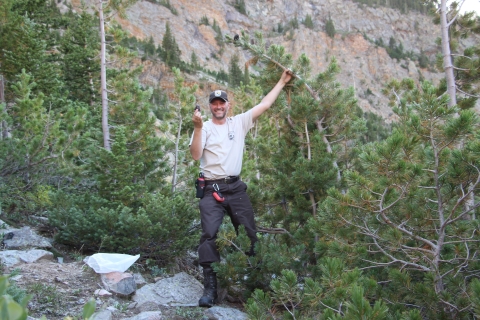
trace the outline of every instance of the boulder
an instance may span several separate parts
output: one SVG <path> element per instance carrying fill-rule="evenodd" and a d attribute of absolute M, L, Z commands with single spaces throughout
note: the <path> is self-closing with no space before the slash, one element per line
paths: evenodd
<path fill-rule="evenodd" d="M 162 314 L 161 311 L 151 311 L 147 312 L 143 312 L 133 317 L 127 318 L 123 320 L 163 320 L 165 319 Z"/>
<path fill-rule="evenodd" d="M 101 279 L 105 289 L 106 290 L 120 295 L 127 296 L 135 292 L 136 290 L 136 285 L 135 280 L 132 274 L 128 273 L 118 272 L 111 272 L 109 273 L 101 274 Z"/>
<path fill-rule="evenodd" d="M 27 251 L 14 250 L 10 250 L 0 251 L 0 262 L 9 268 L 17 265 L 23 263 L 32 263 L 36 262 L 40 260 L 48 260 L 53 261 L 53 253 L 44 250 L 36 249 L 32 249 Z"/>
<path fill-rule="evenodd" d="M 193 277 L 183 272 L 181 272 L 172 277 L 162 279 L 154 284 L 145 285 L 145 286 L 138 290 L 132 298 L 132 300 L 138 302 L 138 305 L 142 305 L 147 301 L 154 301 L 161 305 L 171 307 L 182 306 L 186 307 L 193 306 L 198 306 L 198 301 L 203 293 L 203 287 L 201 283 Z"/>
<path fill-rule="evenodd" d="M 232 319 L 239 320 L 248 320 L 248 318 L 247 314 L 240 311 L 236 309 L 231 308 L 227 308 L 218 306 L 214 306 L 206 310 L 205 313 L 209 320 L 228 320 Z"/>
<path fill-rule="evenodd" d="M 34 248 L 38 248 L 47 249 L 52 247 L 51 242 L 46 238 L 38 235 L 29 227 L 27 226 L 20 229 L 14 229 L 4 234 L 3 243 L 6 249 L 15 250 L 20 250 Z"/>

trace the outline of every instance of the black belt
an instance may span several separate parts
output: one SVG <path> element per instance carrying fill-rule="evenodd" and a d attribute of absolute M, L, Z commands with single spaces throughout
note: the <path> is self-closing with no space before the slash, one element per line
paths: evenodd
<path fill-rule="evenodd" d="M 239 180 L 239 176 L 232 176 L 225 178 L 221 179 L 209 180 L 205 180 L 206 185 L 211 185 L 216 183 L 219 184 L 228 184 L 233 183 Z"/>

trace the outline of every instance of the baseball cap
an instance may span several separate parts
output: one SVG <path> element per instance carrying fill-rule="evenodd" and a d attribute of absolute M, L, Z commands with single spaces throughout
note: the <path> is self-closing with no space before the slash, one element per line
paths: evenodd
<path fill-rule="evenodd" d="M 226 102 L 228 102 L 228 100 L 227 93 L 225 91 L 221 90 L 216 90 L 212 92 L 211 93 L 209 97 L 209 103 L 211 103 L 213 99 L 219 98 Z"/>

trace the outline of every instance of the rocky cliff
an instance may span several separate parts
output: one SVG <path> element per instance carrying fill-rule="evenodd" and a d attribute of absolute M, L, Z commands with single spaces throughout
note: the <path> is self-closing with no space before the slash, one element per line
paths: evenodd
<path fill-rule="evenodd" d="M 268 43 L 282 44 L 295 58 L 304 52 L 312 61 L 313 74 L 323 71 L 334 56 L 337 60 L 342 71 L 338 79 L 344 86 L 354 86 L 360 104 L 363 110 L 373 112 L 388 120 L 392 120 L 392 113 L 385 99 L 380 93 L 383 86 L 389 79 L 399 79 L 410 77 L 416 80 L 425 79 L 437 82 L 443 77 L 442 73 L 420 68 L 417 61 L 391 59 L 383 47 L 376 46 L 374 41 L 381 39 L 387 44 L 392 36 L 405 50 L 418 54 L 422 51 L 433 61 L 439 49 L 434 40 L 441 35 L 439 26 L 433 25 L 431 17 L 413 11 L 403 14 L 396 10 L 382 7 L 372 8 L 347 0 L 245 0 L 246 16 L 233 7 L 234 0 L 170 0 L 170 5 L 175 9 L 176 15 L 169 8 L 149 1 L 139 0 L 136 4 L 129 8 L 125 19 L 117 18 L 123 28 L 139 39 L 147 39 L 152 36 L 156 45 L 161 44 L 165 30 L 166 22 L 168 22 L 182 53 L 182 60 L 190 62 L 191 52 L 195 53 L 201 65 L 210 70 L 227 70 L 231 58 L 234 53 L 239 53 L 241 63 L 248 60 L 248 54 L 232 46 L 226 45 L 223 49 L 219 47 L 215 39 L 216 33 L 212 28 L 213 20 L 220 27 L 223 35 L 228 34 L 232 35 L 242 30 L 252 33 L 261 29 Z M 144 64 L 145 74 L 143 78 L 146 84 L 155 85 L 161 83 L 163 69 L 151 63 Z M 284 34 L 276 32 L 279 24 L 285 26 L 295 18 L 300 22 L 298 28 Z M 333 40 L 325 33 L 325 24 L 330 17 L 337 31 Z M 314 22 L 314 29 L 307 28 L 301 23 L 308 14 Z M 78 10 L 81 0 L 62 0 Z M 201 25 L 200 21 L 204 16 L 208 18 L 210 25 Z M 206 89 L 216 86 L 211 82 Z M 465 41 L 462 46 L 471 45 Z M 87 5 L 94 0 L 86 0 Z"/>

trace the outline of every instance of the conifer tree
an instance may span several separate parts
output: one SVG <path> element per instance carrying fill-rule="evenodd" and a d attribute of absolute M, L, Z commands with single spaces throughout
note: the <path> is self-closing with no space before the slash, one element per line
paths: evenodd
<path fill-rule="evenodd" d="M 61 40 L 59 49 L 63 56 L 63 74 L 66 90 L 68 90 L 68 98 L 83 102 L 91 106 L 98 102 L 97 94 L 99 86 L 100 68 L 98 56 L 100 39 L 97 31 L 98 25 L 93 16 L 84 11 L 80 15 L 69 24 Z"/>
<path fill-rule="evenodd" d="M 332 19 L 329 17 L 326 22 L 325 30 L 328 36 L 333 39 L 335 35 L 336 32 L 334 24 Z"/>
<path fill-rule="evenodd" d="M 175 67 L 179 68 L 181 64 L 181 52 L 176 42 L 171 30 L 169 23 L 167 22 L 165 26 L 166 31 L 163 37 L 160 56 L 165 63 L 171 68 Z"/>
<path fill-rule="evenodd" d="M 36 85 L 33 90 L 37 93 L 42 92 L 48 101 L 52 95 L 62 91 L 62 84 L 58 76 L 61 72 L 56 64 L 50 63 L 52 48 L 41 35 L 42 31 L 40 25 L 33 20 L 15 13 L 11 12 L 8 19 L 2 27 L 2 36 L 0 39 L 0 46 L 3 50 L 0 51 L 0 72 L 4 75 L 7 82 L 14 82 L 17 75 L 24 69 L 33 76 Z M 7 101 L 12 101 L 13 97 L 9 87 L 7 85 L 5 95 Z"/>
<path fill-rule="evenodd" d="M 155 52 L 155 46 L 154 41 L 152 36 L 150 36 L 147 42 L 144 46 L 145 55 L 148 56 L 153 56 Z"/>
<path fill-rule="evenodd" d="M 103 145 L 105 149 L 110 150 L 110 132 L 108 116 L 109 112 L 109 108 L 107 84 L 107 64 L 106 33 L 107 32 L 106 27 L 108 21 L 113 15 L 117 14 L 121 17 L 125 17 L 125 9 L 136 2 L 138 0 L 126 0 L 114 1 L 96 0 L 96 8 L 98 11 L 99 19 L 100 41 L 100 74 L 101 78 L 100 82 L 101 88 L 102 114 Z M 105 19 L 105 13 L 107 16 Z"/>
<path fill-rule="evenodd" d="M 189 123 L 184 120 L 191 118 L 191 113 L 195 106 L 195 98 L 194 94 L 198 87 L 197 85 L 187 86 L 184 79 L 181 74 L 179 69 L 174 67 L 172 70 L 175 77 L 175 84 L 174 97 L 170 107 L 170 112 L 165 119 L 172 120 L 172 124 L 169 129 L 164 131 L 170 131 L 175 138 L 172 144 L 171 152 L 173 153 L 173 162 L 171 188 L 172 194 L 176 191 L 179 185 L 183 185 L 189 187 L 191 175 L 190 168 L 184 165 L 187 158 L 188 146 L 190 139 L 188 135 L 192 129 Z"/>
<path fill-rule="evenodd" d="M 432 11 L 434 16 L 434 23 L 440 25 L 441 37 L 438 41 L 441 47 L 441 54 L 437 55 L 437 68 L 445 73 L 444 84 L 444 88 L 446 92 L 450 97 L 448 105 L 453 106 L 457 104 L 463 108 L 470 108 L 474 106 L 479 94 L 476 84 L 479 80 L 477 76 L 478 72 L 479 59 L 480 59 L 477 46 L 469 47 L 464 50 L 463 54 L 458 52 L 458 45 L 461 38 L 466 38 L 472 35 L 480 33 L 479 23 L 476 12 L 468 12 L 464 14 L 460 14 L 461 5 L 465 2 L 449 2 L 445 0 L 438 1 L 428 0 L 421 1 L 428 5 L 437 7 L 438 10 Z"/>
<path fill-rule="evenodd" d="M 2 181 L 0 185 L 0 192 L 4 201 L 11 200 L 22 193 L 33 191 L 39 186 L 48 184 L 51 175 L 56 175 L 63 164 L 63 159 L 68 158 L 73 151 L 73 146 L 82 130 L 84 125 L 86 110 L 80 106 L 70 102 L 64 114 L 57 114 L 45 104 L 43 93 L 35 94 L 35 85 L 30 74 L 24 71 L 18 77 L 17 81 L 12 85 L 12 92 L 16 100 L 6 112 L 0 112 L 1 120 L 7 122 L 11 130 L 11 138 L 0 140 L 0 177 Z"/>
<path fill-rule="evenodd" d="M 305 27 L 310 28 L 308 29 L 312 29 L 314 28 L 314 24 L 312 18 L 310 14 L 307 14 L 303 23 L 304 23 Z"/>
<path fill-rule="evenodd" d="M 192 51 L 190 61 L 190 63 L 194 71 L 196 71 L 200 69 L 200 64 L 198 59 L 197 56 L 194 51 Z"/>
<path fill-rule="evenodd" d="M 228 78 L 229 78 L 228 82 L 230 87 L 235 88 L 237 88 L 241 83 L 244 79 L 244 77 L 243 73 L 238 64 L 239 62 L 239 56 L 236 54 L 234 54 L 231 59 L 230 61 L 229 68 L 229 73 Z"/>
<path fill-rule="evenodd" d="M 53 207 L 50 211 L 49 218 L 51 222 L 59 231 L 56 238 L 58 242 L 73 245 L 78 245 L 93 249 L 101 245 L 103 250 L 133 254 L 139 253 L 153 262 L 151 266 L 173 264 L 173 257 L 188 249 L 197 238 L 191 228 L 196 211 L 187 194 L 179 193 L 172 194 L 169 181 L 166 180 L 171 171 L 165 156 L 170 150 L 167 142 L 156 134 L 155 119 L 152 115 L 150 101 L 152 90 L 142 88 L 138 80 L 140 68 L 129 72 L 117 70 L 110 82 L 112 88 L 111 99 L 116 102 L 110 105 L 111 121 L 116 124 L 112 129 L 114 139 L 111 150 L 99 148 L 96 140 L 87 136 L 83 138 L 88 143 L 86 160 L 81 173 L 88 186 L 84 192 L 67 193 L 62 191 L 55 193 Z"/>
<path fill-rule="evenodd" d="M 276 101 L 266 116 L 259 119 L 252 132 L 256 139 L 249 136 L 244 169 L 258 168 L 242 173 L 244 180 L 249 182 L 249 194 L 257 210 L 259 232 L 263 233 L 256 249 L 259 257 L 248 257 L 243 253 L 248 246 L 248 240 L 241 231 L 238 237 L 228 225 L 221 230 L 218 242 L 226 253 L 226 263 L 217 266 L 218 273 L 226 276 L 220 280 L 226 284 L 233 282 L 245 284 L 247 294 L 256 287 L 267 291 L 272 286 L 271 277 L 279 276 L 284 269 L 290 269 L 302 279 L 318 269 L 316 247 L 322 244 L 321 234 L 309 228 L 309 221 L 318 217 L 318 204 L 325 198 L 328 186 L 341 186 L 339 178 L 341 171 L 347 163 L 349 155 L 348 149 L 365 130 L 364 120 L 356 117 L 358 111 L 352 90 L 340 88 L 335 79 L 338 67 L 334 61 L 324 73 L 311 78 L 309 60 L 304 54 L 295 62 L 282 46 L 272 45 L 266 50 L 262 36 L 258 33 L 253 45 L 244 32 L 238 39 L 228 39 L 237 46 L 249 51 L 253 58 L 247 64 L 258 64 L 263 67 L 258 78 L 262 93 L 268 92 L 278 79 L 279 74 L 286 68 L 292 68 L 295 80 Z M 279 296 L 271 304 L 290 305 L 303 302 L 300 293 L 293 301 Z M 298 310 L 294 312 L 289 308 L 282 308 L 283 312 L 308 317 L 309 313 Z M 261 96 L 249 91 L 252 100 L 247 100 L 246 108 Z M 244 100 L 247 94 L 242 94 L 237 103 Z M 346 296 L 334 301 L 345 301 Z M 340 144 L 333 141 L 349 141 Z M 313 279 L 312 285 L 319 279 Z"/>
<path fill-rule="evenodd" d="M 480 167 L 478 129 L 478 116 L 472 111 L 449 106 L 448 96 L 427 81 L 417 90 L 411 80 L 406 80 L 401 83 L 394 81 L 387 88 L 395 105 L 394 110 L 401 120 L 390 137 L 384 141 L 366 145 L 359 156 L 360 165 L 359 170 L 350 170 L 345 173 L 347 188 L 345 194 L 337 189 L 329 189 L 330 201 L 326 202 L 316 228 L 332 239 L 342 239 L 341 244 L 331 248 L 330 254 L 341 255 L 347 254 L 365 269 L 374 268 L 381 271 L 368 273 L 378 281 L 385 281 L 389 283 L 382 288 L 383 295 L 388 296 L 395 309 L 407 310 L 403 304 L 406 299 L 420 307 L 425 318 L 465 318 L 472 314 L 469 298 L 463 294 L 468 290 L 471 274 L 480 267 L 475 257 L 480 249 L 475 234 L 478 229 L 478 220 L 468 220 L 480 205 L 478 198 L 468 209 L 463 205 L 480 183 Z"/>

